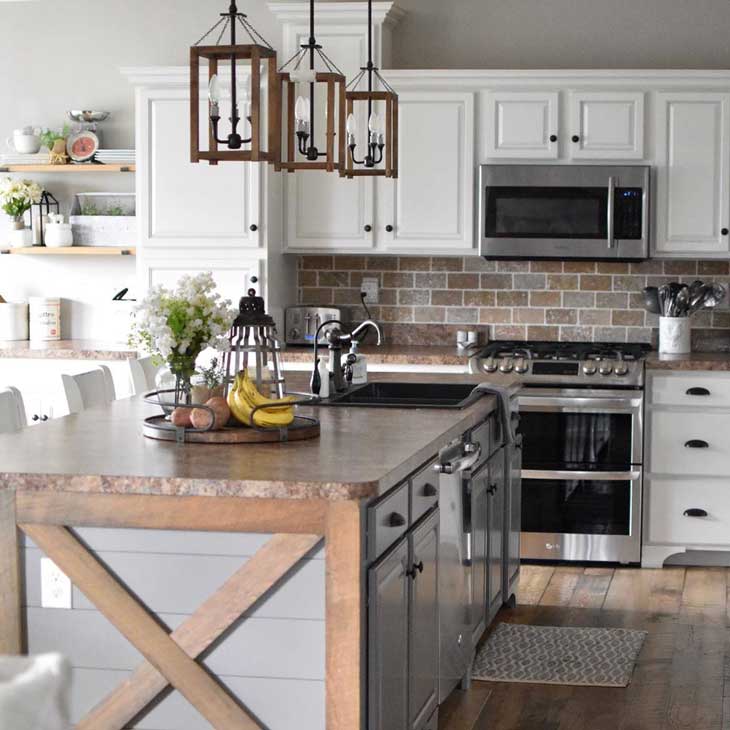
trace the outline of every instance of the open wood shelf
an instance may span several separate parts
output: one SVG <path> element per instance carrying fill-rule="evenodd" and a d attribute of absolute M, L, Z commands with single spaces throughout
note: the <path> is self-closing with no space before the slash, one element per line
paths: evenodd
<path fill-rule="evenodd" d="M 69 247 L 52 248 L 48 247 L 28 247 L 20 248 L 0 249 L 0 254 L 27 255 L 72 255 L 95 256 L 136 256 L 136 247 L 113 247 L 79 246 L 73 246 Z"/>
<path fill-rule="evenodd" d="M 57 173 L 84 173 L 88 172 L 95 173 L 130 173 L 136 171 L 136 164 L 75 164 L 55 165 L 45 164 L 23 165 L 14 164 L 12 165 L 6 165 L 0 164 L 0 173 L 38 173 L 42 172 Z"/>

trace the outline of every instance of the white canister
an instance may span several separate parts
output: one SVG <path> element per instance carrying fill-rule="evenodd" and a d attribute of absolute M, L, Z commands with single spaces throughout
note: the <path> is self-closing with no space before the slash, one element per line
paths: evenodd
<path fill-rule="evenodd" d="M 659 336 L 659 352 L 667 354 L 686 354 L 691 352 L 691 321 L 689 317 L 660 317 Z"/>
<path fill-rule="evenodd" d="M 30 339 L 36 341 L 52 341 L 61 339 L 61 317 L 60 315 L 61 303 L 59 298 L 32 297 L 29 299 L 30 311 Z"/>
<path fill-rule="evenodd" d="M 70 223 L 64 223 L 63 215 L 50 214 L 48 222 L 45 227 L 44 236 L 44 242 L 47 247 L 57 248 L 58 247 L 68 247 L 73 245 L 73 240 L 72 227 Z"/>
<path fill-rule="evenodd" d="M 28 307 L 28 303 L 16 302 L 4 302 L 0 304 L 0 340 L 28 340 L 29 336 Z"/>

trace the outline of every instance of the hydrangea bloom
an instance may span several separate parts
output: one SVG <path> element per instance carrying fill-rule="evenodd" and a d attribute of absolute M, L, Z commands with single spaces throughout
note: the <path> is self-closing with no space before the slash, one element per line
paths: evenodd
<path fill-rule="evenodd" d="M 0 203 L 5 213 L 16 220 L 20 219 L 26 211 L 30 209 L 32 204 L 39 204 L 43 191 L 40 185 L 30 180 L 15 180 L 8 177 L 0 180 Z"/>

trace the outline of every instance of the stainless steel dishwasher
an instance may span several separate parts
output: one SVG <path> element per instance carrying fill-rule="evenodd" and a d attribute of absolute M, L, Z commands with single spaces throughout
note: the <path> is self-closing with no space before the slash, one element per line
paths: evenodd
<path fill-rule="evenodd" d="M 440 634 L 439 682 L 439 702 L 443 702 L 458 684 L 469 681 L 470 667 L 474 651 L 471 626 L 472 618 L 471 559 L 468 526 L 471 475 L 489 458 L 478 442 L 471 442 L 466 434 L 444 448 L 439 455 L 439 461 L 435 467 L 439 471 L 440 513 L 439 574 Z"/>

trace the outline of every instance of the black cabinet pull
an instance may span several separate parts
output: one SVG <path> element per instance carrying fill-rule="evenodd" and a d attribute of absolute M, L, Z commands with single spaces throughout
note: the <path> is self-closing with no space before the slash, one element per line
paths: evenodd
<path fill-rule="evenodd" d="M 258 226 L 255 224 L 251 224 L 250 226 L 250 230 L 251 232 L 255 232 L 258 230 Z"/>
<path fill-rule="evenodd" d="M 416 578 L 418 573 L 423 573 L 424 567 L 422 560 L 418 564 L 414 563 L 410 569 L 406 571 L 406 575 L 414 579 Z"/>
<path fill-rule="evenodd" d="M 707 517 L 708 513 L 704 510 L 699 508 L 690 508 L 685 510 L 683 514 L 684 516 L 693 517 Z"/>
<path fill-rule="evenodd" d="M 553 143 L 557 142 L 558 138 L 557 135 L 553 134 L 554 135 L 550 135 L 549 140 Z"/>
<path fill-rule="evenodd" d="M 692 439 L 683 444 L 688 448 L 700 448 L 702 449 L 709 448 L 708 442 L 698 439 Z"/>
<path fill-rule="evenodd" d="M 707 388 L 701 387 L 691 387 L 686 391 L 686 395 L 693 396 L 709 396 L 710 392 Z"/>
<path fill-rule="evenodd" d="M 40 419 L 40 417 L 36 414 L 35 413 L 32 417 L 33 422 L 41 420 Z"/>
<path fill-rule="evenodd" d="M 580 137 L 577 135 L 573 135 L 572 137 L 572 141 L 573 143 L 577 143 L 580 141 Z"/>
<path fill-rule="evenodd" d="M 498 485 L 496 484 L 492 484 L 487 488 L 487 492 L 491 495 L 494 495 L 498 489 Z"/>
<path fill-rule="evenodd" d="M 364 226 L 364 231 L 368 233 L 372 231 L 372 226 L 368 224 Z"/>
<path fill-rule="evenodd" d="M 385 226 L 385 231 L 390 233 L 393 232 L 394 228 L 394 226 L 390 224 L 389 224 Z"/>
<path fill-rule="evenodd" d="M 389 527 L 398 527 L 406 525 L 406 520 L 404 516 L 396 512 L 392 512 L 389 518 Z"/>
<path fill-rule="evenodd" d="M 727 236 L 730 232 L 730 230 L 727 228 L 723 228 L 721 229 L 721 233 L 723 236 Z"/>
<path fill-rule="evenodd" d="M 427 482 L 423 487 L 422 493 L 424 497 L 434 497 L 438 496 L 438 491 L 437 487 Z"/>
<path fill-rule="evenodd" d="M 49 417 L 46 415 L 44 415 L 39 419 L 43 422 L 45 422 L 49 420 Z"/>

